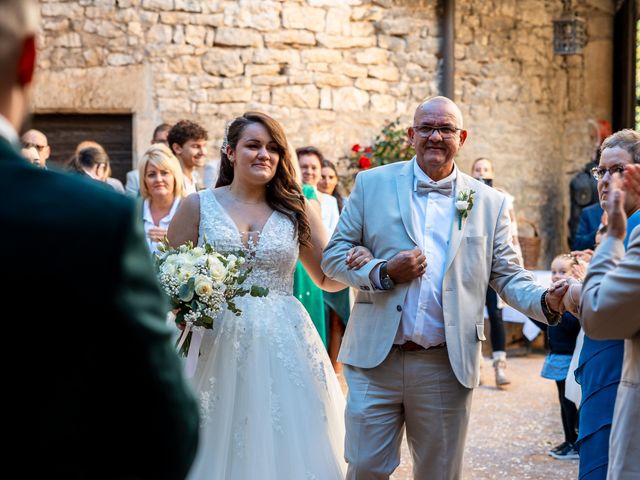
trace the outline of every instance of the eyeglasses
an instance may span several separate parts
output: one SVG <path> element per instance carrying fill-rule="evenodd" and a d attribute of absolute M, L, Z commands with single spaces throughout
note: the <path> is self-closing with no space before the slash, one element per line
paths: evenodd
<path fill-rule="evenodd" d="M 39 152 L 40 152 L 48 146 L 46 145 L 40 145 L 33 143 L 23 143 L 23 148 L 34 148 Z"/>
<path fill-rule="evenodd" d="M 595 167 L 591 169 L 591 173 L 593 177 L 597 180 L 602 180 L 608 171 L 612 175 L 616 173 L 623 175 L 625 170 L 625 165 L 619 165 L 615 165 L 609 168 L 599 167 Z"/>
<path fill-rule="evenodd" d="M 454 136 L 457 132 L 463 129 L 447 125 L 443 126 L 419 125 L 415 125 L 411 128 L 422 138 L 427 138 L 431 136 L 435 132 L 433 131 L 438 131 L 442 138 L 450 138 Z"/>

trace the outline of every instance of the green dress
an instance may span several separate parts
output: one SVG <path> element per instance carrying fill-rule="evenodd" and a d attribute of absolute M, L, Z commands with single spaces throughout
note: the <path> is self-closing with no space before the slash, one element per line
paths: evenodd
<path fill-rule="evenodd" d="M 308 312 L 326 348 L 328 344 L 328 329 L 325 311 L 323 291 L 315 285 L 310 277 L 305 270 L 301 262 L 298 259 L 294 276 L 294 286 L 293 291 L 295 296 L 303 305 Z M 307 185 L 303 185 L 303 193 L 305 197 L 310 200 L 318 200 L 318 196 L 312 186 Z"/>

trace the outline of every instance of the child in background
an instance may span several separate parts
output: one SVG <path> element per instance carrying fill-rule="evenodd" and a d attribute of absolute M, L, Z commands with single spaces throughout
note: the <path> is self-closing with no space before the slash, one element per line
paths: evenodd
<path fill-rule="evenodd" d="M 565 397 L 565 383 L 576 342 L 581 327 L 578 319 L 568 312 L 564 312 L 560 323 L 552 327 L 538 322 L 534 322 L 546 331 L 549 345 L 549 353 L 546 358 L 541 373 L 541 377 L 556 381 L 560 404 L 560 410 L 564 434 L 564 442 L 550 450 L 548 454 L 557 459 L 579 459 L 575 444 L 577 437 L 578 414 L 576 406 L 573 402 Z M 575 255 L 563 254 L 554 258 L 551 264 L 552 282 L 572 277 L 580 280 L 581 265 Z"/>

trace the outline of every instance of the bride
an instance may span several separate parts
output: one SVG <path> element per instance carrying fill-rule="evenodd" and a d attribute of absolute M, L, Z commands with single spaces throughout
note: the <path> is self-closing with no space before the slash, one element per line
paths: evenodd
<path fill-rule="evenodd" d="M 192 479 L 275 480 L 331 480 L 344 478 L 346 468 L 343 458 L 344 426 L 344 398 L 325 349 L 306 311 L 292 294 L 293 274 L 298 256 L 316 284 L 325 291 L 338 291 L 346 286 L 326 277 L 320 267 L 322 252 L 327 240 L 319 212 L 306 203 L 297 182 L 284 131 L 277 121 L 262 113 L 249 112 L 231 122 L 225 139 L 217 188 L 205 190 L 184 199 L 168 230 L 169 241 L 174 247 L 187 242 L 202 243 L 204 237 L 222 253 L 245 249 L 252 272 L 245 283 L 269 287 L 268 297 L 241 297 L 237 302 L 241 316 L 226 311 L 205 334 L 194 379 L 194 387 L 199 397 L 201 416 L 199 452 L 190 475 Z M 372 258 L 366 249 L 359 247 L 352 252 L 348 264 L 357 269 Z"/>

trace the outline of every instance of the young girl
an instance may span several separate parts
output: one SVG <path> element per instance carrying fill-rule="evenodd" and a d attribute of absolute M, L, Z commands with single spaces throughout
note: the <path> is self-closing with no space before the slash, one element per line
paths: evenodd
<path fill-rule="evenodd" d="M 575 444 L 577 437 L 577 423 L 578 417 L 576 405 L 570 400 L 565 397 L 565 382 L 580 329 L 580 321 L 569 312 L 565 312 L 560 323 L 552 327 L 536 322 L 541 328 L 546 329 L 549 343 L 549 353 L 546 358 L 541 373 L 541 377 L 556 381 L 560 404 L 560 410 L 565 439 L 564 442 L 550 450 L 548 454 L 557 459 L 579 459 Z M 563 254 L 554 258 L 551 264 L 552 282 L 580 275 L 580 263 L 574 255 Z"/>

